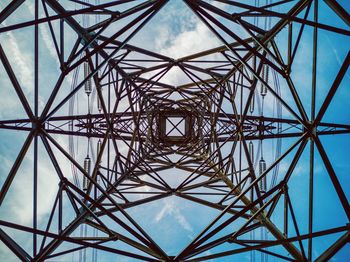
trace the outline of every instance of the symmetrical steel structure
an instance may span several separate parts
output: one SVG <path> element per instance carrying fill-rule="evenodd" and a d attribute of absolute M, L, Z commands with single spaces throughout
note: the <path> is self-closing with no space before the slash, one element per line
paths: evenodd
<path fill-rule="evenodd" d="M 347 223 L 319 231 L 313 230 L 318 218 L 313 216 L 314 204 L 314 154 L 318 151 L 328 175 L 339 201 L 333 205 L 339 205 L 349 221 L 350 207 L 344 188 L 350 186 L 341 184 L 319 136 L 350 134 L 350 123 L 329 123 L 323 118 L 349 68 L 350 56 L 348 52 L 318 109 L 315 104 L 318 87 L 317 68 L 319 31 L 350 37 L 350 17 L 346 5 L 334 0 L 229 1 L 182 0 L 191 11 L 222 42 L 222 46 L 176 59 L 129 43 L 168 2 L 164 0 L 124 1 L 70 1 L 38 0 L 28 1 L 34 8 L 33 20 L 10 23 L 27 0 L 12 0 L 0 13 L 0 37 L 17 30 L 33 28 L 34 102 L 28 101 L 4 44 L 5 38 L 1 39 L 0 60 L 9 80 L 27 116 L 20 119 L 1 119 L 0 128 L 27 133 L 27 137 L 8 174 L 1 174 L 2 184 L 0 202 L 11 201 L 11 187 L 21 165 L 29 154 L 33 154 L 33 201 L 27 204 L 33 206 L 31 226 L 15 223 L 2 208 L 0 236 L 3 243 L 22 261 L 45 261 L 78 251 L 82 260 L 88 250 L 93 250 L 93 259 L 104 252 L 146 261 L 203 261 L 248 252 L 253 260 L 257 257 L 265 262 L 269 257 L 290 261 L 327 261 L 349 242 L 349 227 Z M 216 210 L 217 216 L 189 243 L 180 243 L 184 248 L 177 254 L 167 254 L 148 232 L 153 228 L 144 228 L 128 213 L 128 209 L 165 199 L 171 196 Z M 46 219 L 39 221 L 38 170 L 42 160 L 38 157 L 40 144 L 44 149 L 54 168 L 51 175 L 59 178 L 56 197 Z M 308 213 L 304 217 L 308 230 L 300 230 L 300 222 L 295 214 L 297 199 L 289 196 L 294 184 L 290 185 L 298 162 L 307 146 L 310 152 L 308 172 L 304 178 L 308 183 L 307 201 Z M 48 26 L 60 69 L 54 86 L 40 86 L 40 26 Z M 294 85 L 293 72 L 300 72 L 294 63 L 305 30 L 312 34 L 309 49 L 311 53 L 311 86 L 303 87 L 311 92 L 310 102 L 307 106 L 300 97 L 300 88 Z M 342 232 L 342 236 L 316 257 L 313 251 L 313 238 Z M 338 26 L 319 20 L 319 11 L 321 4 L 344 24 Z M 20 245 L 15 232 L 25 232 L 31 236 L 33 248 L 29 251 Z M 175 69 L 182 73 L 181 83 L 172 83 L 167 76 Z M 45 89 L 50 94 L 41 111 L 39 104 L 40 92 Z M 62 163 L 71 163 L 72 172 L 68 173 Z M 69 148 L 60 142 L 69 138 Z M 280 168 L 281 162 L 288 166 L 285 171 Z M 273 160 L 267 157 L 273 150 Z"/>

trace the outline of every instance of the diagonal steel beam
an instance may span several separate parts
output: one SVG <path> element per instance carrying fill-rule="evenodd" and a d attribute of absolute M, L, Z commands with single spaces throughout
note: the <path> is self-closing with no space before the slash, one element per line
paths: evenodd
<path fill-rule="evenodd" d="M 29 104 L 23 91 L 12 68 L 8 59 L 0 43 L 0 58 L 12 84 L 22 104 L 25 111 L 30 119 L 34 120 L 34 115 Z"/>
<path fill-rule="evenodd" d="M 322 119 L 332 100 L 335 94 L 338 89 L 340 84 L 344 77 L 350 65 L 350 50 L 345 58 L 343 63 L 326 97 L 319 111 L 315 120 L 315 123 L 319 123 Z"/>
<path fill-rule="evenodd" d="M 319 152 L 322 159 L 326 168 L 333 185 L 336 191 L 340 201 L 343 207 L 344 211 L 347 216 L 348 220 L 350 220 L 350 205 L 342 186 L 336 174 L 324 148 L 321 142 L 318 137 L 317 138 L 316 136 L 314 140 Z"/>
<path fill-rule="evenodd" d="M 6 6 L 0 13 L 0 24 L 9 16 L 23 4 L 25 0 L 14 0 Z"/>
<path fill-rule="evenodd" d="M 225 182 L 228 187 L 234 190 L 233 194 L 237 196 L 236 200 L 226 207 L 224 211 L 198 236 L 193 240 L 191 244 L 184 249 L 176 258 L 181 258 L 191 252 L 193 245 L 196 245 L 197 240 L 201 242 L 200 238 L 218 219 L 235 203 L 239 200 L 247 207 L 249 207 L 254 215 L 257 212 L 259 208 L 245 195 L 254 185 L 258 180 L 263 178 L 271 169 L 287 155 L 301 142 L 298 151 L 302 150 L 305 143 L 305 139 L 306 138 L 302 137 L 291 147 L 271 166 L 262 174 L 258 177 L 250 184 L 248 188 L 241 189 L 234 186 L 233 182 L 229 179 L 225 173 L 217 168 L 215 164 L 211 164 L 212 168 L 216 171 L 217 176 Z M 286 239 L 285 235 L 281 232 L 265 213 L 263 213 L 258 216 L 258 221 L 260 221 L 271 233 L 275 237 L 280 241 L 282 241 Z M 299 250 L 291 243 L 282 244 L 288 252 L 298 261 L 303 261 L 303 257 Z M 205 162 L 207 157 L 203 156 L 204 160 Z"/>
<path fill-rule="evenodd" d="M 348 12 L 339 4 L 337 0 L 324 0 L 324 2 L 340 17 L 350 28 L 350 17 L 349 12 Z"/>
<path fill-rule="evenodd" d="M 19 245 L 7 234 L 1 229 L 0 230 L 0 238 L 3 243 L 22 261 L 32 261 L 32 259 L 30 255 Z"/>
<path fill-rule="evenodd" d="M 314 261 L 317 262 L 330 261 L 333 256 L 350 241 L 350 231 L 348 231 L 344 234 L 334 243 L 325 251 Z"/>
<path fill-rule="evenodd" d="M 1 189 L 0 194 L 0 207 L 11 185 L 22 162 L 35 135 L 35 131 L 33 129 L 28 135 L 26 140 L 23 145 L 8 175 L 7 176 L 5 181 Z"/>

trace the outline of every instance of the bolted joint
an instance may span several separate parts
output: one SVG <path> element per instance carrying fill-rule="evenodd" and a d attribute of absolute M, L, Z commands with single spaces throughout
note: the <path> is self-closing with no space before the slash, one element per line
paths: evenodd
<path fill-rule="evenodd" d="M 119 11 L 116 11 L 112 13 L 111 16 L 113 18 L 119 18 L 121 14 Z"/>
<path fill-rule="evenodd" d="M 285 74 L 281 75 L 285 78 L 286 78 L 290 77 L 291 73 L 291 67 L 288 65 L 284 65 L 282 71 L 283 69 L 283 73 Z"/>
<path fill-rule="evenodd" d="M 176 188 L 172 188 L 170 192 L 171 192 L 171 195 L 176 195 L 177 193 Z"/>
<path fill-rule="evenodd" d="M 40 134 L 44 128 L 44 124 L 43 121 L 42 121 L 38 118 L 37 118 L 33 120 L 32 123 L 32 129 L 35 131 L 36 135 Z"/>
<path fill-rule="evenodd" d="M 285 182 L 284 184 L 281 189 L 281 190 L 284 194 L 288 193 L 288 189 L 289 189 L 287 184 Z"/>
<path fill-rule="evenodd" d="M 234 239 L 231 235 L 227 240 L 227 242 L 233 244 L 231 243 L 235 243 L 233 242 L 237 239 L 235 237 Z"/>
<path fill-rule="evenodd" d="M 68 179 L 65 177 L 63 177 L 58 184 L 61 189 L 62 187 L 62 190 L 65 190 L 68 183 Z"/>
<path fill-rule="evenodd" d="M 67 75 L 68 69 L 67 63 L 66 62 L 62 62 L 64 63 L 61 63 L 60 68 L 62 72 L 66 75 Z"/>
<path fill-rule="evenodd" d="M 305 132 L 310 140 L 314 140 L 314 139 L 317 135 L 317 127 L 314 122 L 309 122 L 305 125 L 304 130 L 304 134 Z"/>
<path fill-rule="evenodd" d="M 119 236 L 115 234 L 109 233 L 109 238 L 113 241 L 118 241 L 119 240 Z"/>

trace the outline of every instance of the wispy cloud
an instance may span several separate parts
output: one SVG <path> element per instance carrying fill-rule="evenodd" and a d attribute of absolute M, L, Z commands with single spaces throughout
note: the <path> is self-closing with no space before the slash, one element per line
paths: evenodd
<path fill-rule="evenodd" d="M 164 201 L 165 204 L 161 210 L 157 213 L 155 218 L 156 222 L 160 222 L 162 220 L 167 216 L 173 217 L 182 228 L 187 231 L 191 233 L 194 231 L 193 228 L 184 215 L 183 215 L 181 210 L 179 206 L 171 199 L 166 199 L 168 200 Z"/>
<path fill-rule="evenodd" d="M 174 58 L 178 58 L 201 51 L 220 45 L 219 41 L 215 38 L 211 32 L 202 22 L 198 21 L 194 25 L 193 29 L 187 30 L 182 32 L 178 35 L 171 41 L 169 46 L 169 42 L 165 40 L 161 41 L 162 45 L 159 45 L 161 53 L 165 54 Z M 167 34 L 162 34 L 159 38 L 167 38 Z"/>
<path fill-rule="evenodd" d="M 48 24 L 43 24 L 38 27 L 41 38 L 47 49 L 51 57 L 55 59 L 56 64 L 59 65 L 58 60 L 57 54 L 55 50 L 55 48 L 50 31 L 49 30 Z M 26 0 L 25 4 L 32 16 L 34 16 L 34 4 L 27 1 Z"/>
<path fill-rule="evenodd" d="M 343 61 L 340 57 L 340 56 L 336 47 L 337 47 L 337 46 L 333 44 L 329 36 L 328 35 L 324 35 L 325 39 L 326 37 L 327 42 L 330 47 L 330 48 L 334 55 L 339 66 L 342 66 L 343 62 Z M 345 75 L 345 76 L 350 79 L 350 77 L 348 73 L 348 70 L 346 74 Z"/>
<path fill-rule="evenodd" d="M 21 52 L 21 49 L 18 44 L 18 40 L 12 32 L 6 32 L 7 40 L 3 43 L 5 51 L 6 49 L 6 54 L 11 54 L 11 59 L 16 66 L 16 72 L 23 89 L 27 93 L 32 93 L 32 89 L 31 87 L 34 81 L 33 76 L 33 69 L 30 65 L 32 64 L 32 59 L 30 54 L 26 52 Z"/>

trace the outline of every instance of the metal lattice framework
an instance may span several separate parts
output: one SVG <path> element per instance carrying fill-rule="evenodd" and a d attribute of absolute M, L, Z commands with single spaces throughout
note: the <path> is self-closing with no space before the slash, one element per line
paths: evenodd
<path fill-rule="evenodd" d="M 318 89 L 317 60 L 319 31 L 350 37 L 350 16 L 345 7 L 335 0 L 267 1 L 257 6 L 256 1 L 217 1 L 183 0 L 187 7 L 221 42 L 222 46 L 175 59 L 130 43 L 168 2 L 164 0 L 133 1 L 75 1 L 33 0 L 34 18 L 28 21 L 11 22 L 26 0 L 13 0 L 0 13 L 0 36 L 23 29 L 33 29 L 33 85 L 34 103 L 30 102 L 19 80 L 16 65 L 5 48 L 6 37 L 0 40 L 0 58 L 6 77 L 14 90 L 26 115 L 22 118 L 0 120 L 0 130 L 24 131 L 26 138 L 8 174 L 2 174 L 1 204 L 11 200 L 11 189 L 24 159 L 32 153 L 33 170 L 31 186 L 33 212 L 31 226 L 18 223 L 2 209 L 0 239 L 21 261 L 44 261 L 86 250 L 93 250 L 94 257 L 104 252 L 147 261 L 203 261 L 248 252 L 267 261 L 268 257 L 291 261 L 327 261 L 349 241 L 350 205 L 344 189 L 349 185 L 341 184 L 320 138 L 320 136 L 350 134 L 350 123 L 331 123 L 324 120 L 324 116 L 348 70 L 350 62 L 349 50 L 327 90 L 327 94 L 317 108 L 316 97 Z M 182 243 L 182 251 L 175 255 L 166 253 L 148 232 L 153 229 L 143 227 L 128 213 L 129 209 L 165 199 L 172 196 L 214 210 L 216 215 L 205 228 L 188 243 Z M 313 226 L 318 218 L 313 216 L 314 204 L 314 157 L 316 150 L 323 161 L 330 183 L 324 186 L 335 189 L 339 205 L 347 218 L 347 223 L 316 232 Z M 40 145 L 53 166 L 50 176 L 58 178 L 56 196 L 46 219 L 40 221 L 37 207 L 42 200 L 38 198 L 38 170 L 42 161 L 38 155 Z M 295 214 L 297 198 L 288 196 L 295 184 L 289 185 L 305 148 L 309 148 L 309 164 L 305 180 L 309 181 L 306 204 L 308 212 L 305 216 L 308 231 L 300 230 L 300 222 Z M 308 47 L 311 53 L 311 86 L 304 87 L 311 92 L 310 103 L 306 105 L 300 97 L 300 88 L 294 85 L 295 59 L 303 35 L 307 29 L 312 36 Z M 59 67 L 54 86 L 42 86 L 40 79 L 40 26 L 48 27 Z M 317 257 L 313 254 L 313 239 L 336 233 L 344 234 Z M 320 2 L 345 25 L 328 24 L 319 19 Z M 27 233 L 32 241 L 31 252 L 22 246 L 13 232 Z M 173 69 L 182 73 L 181 83 L 173 83 L 167 77 Z M 40 92 L 45 89 L 50 94 L 41 109 L 39 103 Z M 81 23 L 89 17 L 100 17 L 94 23 Z M 272 150 L 275 157 L 269 160 L 266 154 Z M 67 166 L 61 163 L 70 163 L 72 171 L 67 173 Z M 63 139 L 69 139 L 69 147 L 61 143 Z M 281 162 L 288 167 L 281 170 Z"/>

